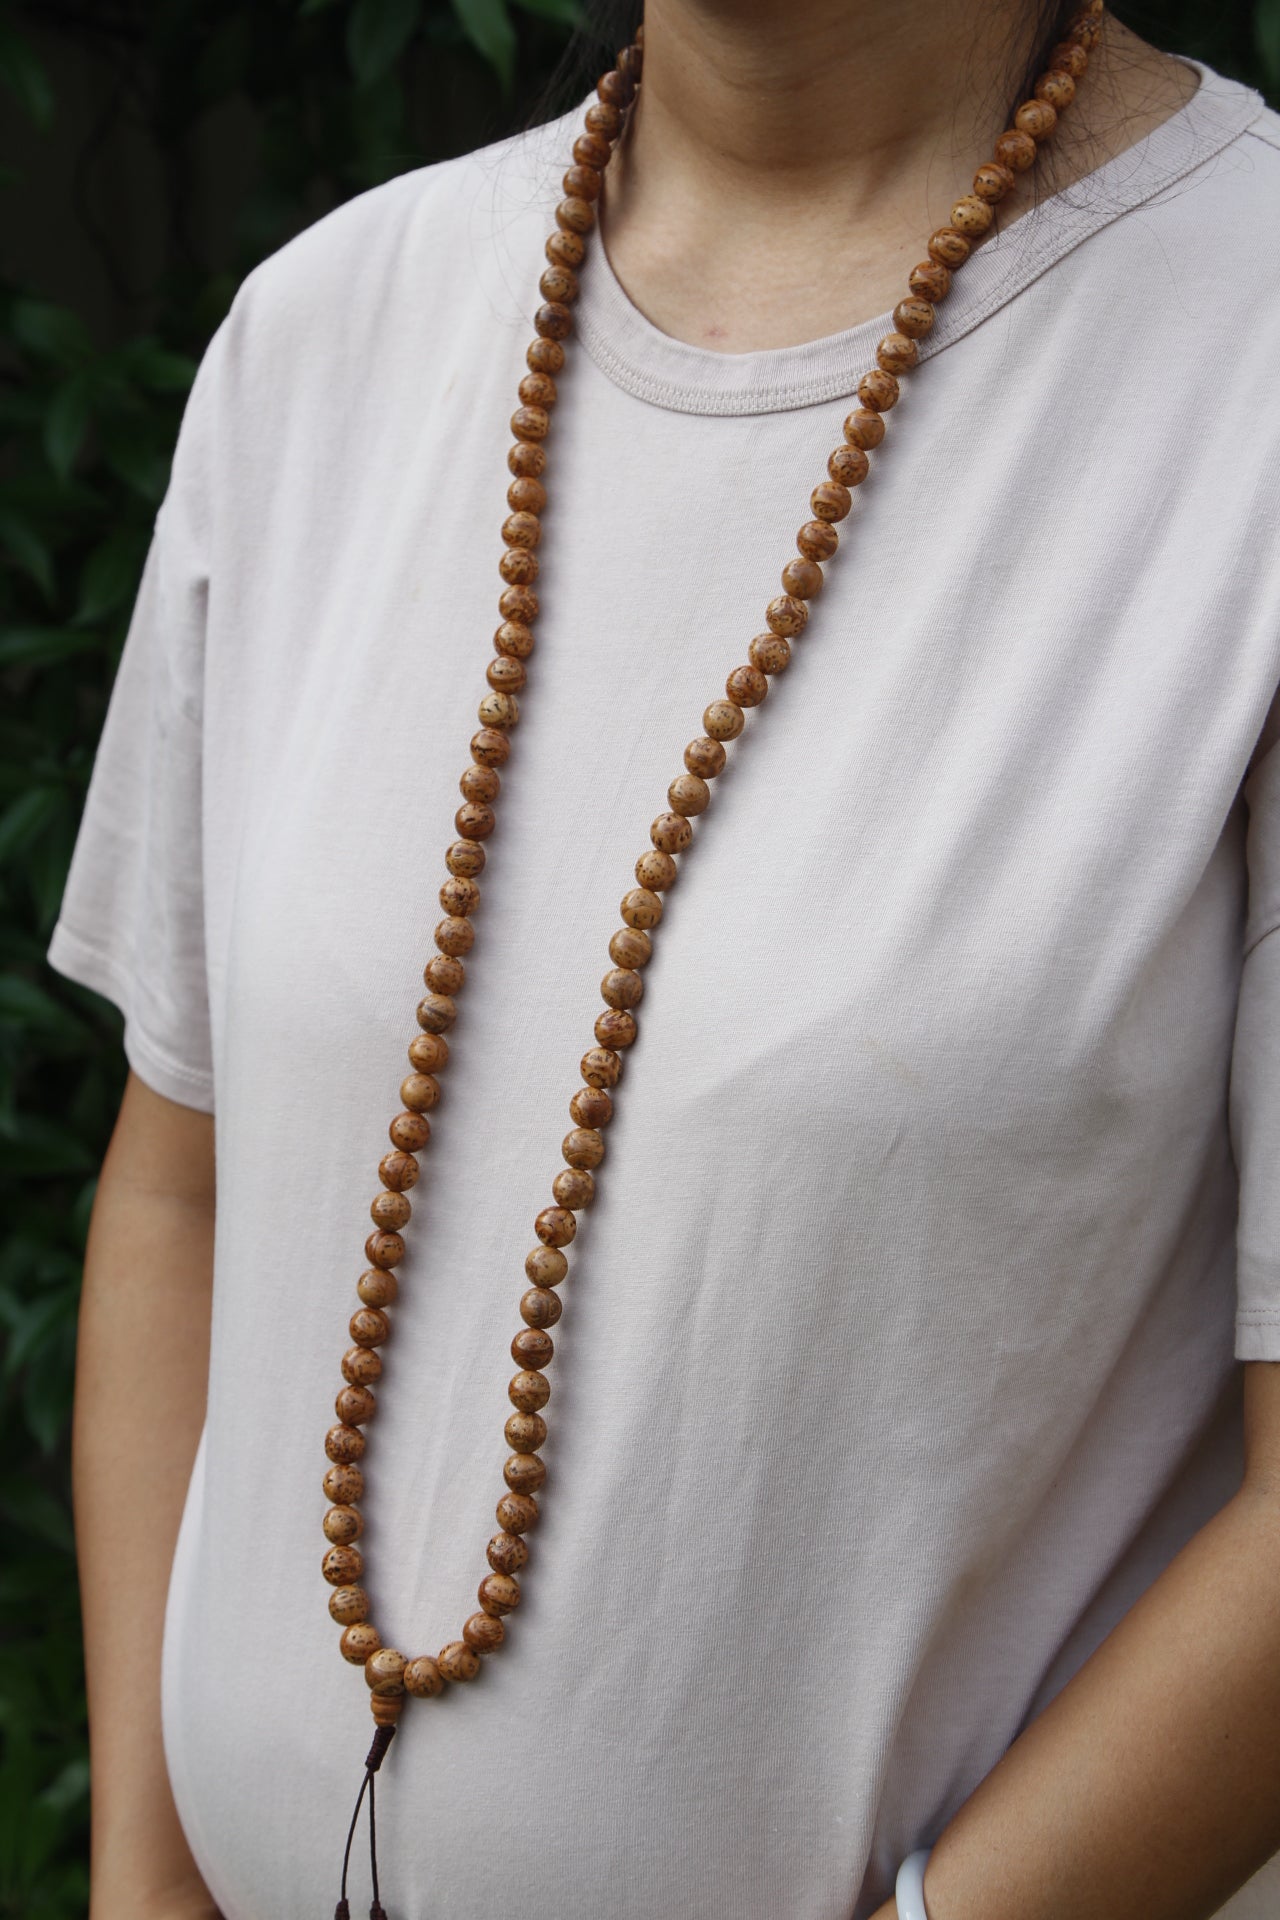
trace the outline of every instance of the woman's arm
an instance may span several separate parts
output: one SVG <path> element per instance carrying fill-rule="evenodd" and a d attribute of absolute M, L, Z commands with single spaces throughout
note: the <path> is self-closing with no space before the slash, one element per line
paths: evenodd
<path fill-rule="evenodd" d="M 160 1658 L 165 1597 L 182 1507 L 204 1417 L 211 1303 L 214 1202 L 213 1123 L 211 1117 L 171 1102 L 131 1074 L 104 1166 L 91 1222 L 80 1316 L 73 1446 L 74 1504 L 83 1601 L 92 1763 L 92 1920 L 206 1920 L 217 1911 L 195 1868 L 174 1808 L 161 1745 Z"/>
<path fill-rule="evenodd" d="M 941 1834 L 927 1870 L 925 1890 L 930 1920 L 1207 1920 L 1280 1845 L 1280 1363 L 1250 1363 L 1246 1368 L 1246 1471 L 1241 1491 L 1187 1545 L 1050 1705 L 1018 1739 Z M 892 1900 L 872 1920 L 896 1920 Z"/>

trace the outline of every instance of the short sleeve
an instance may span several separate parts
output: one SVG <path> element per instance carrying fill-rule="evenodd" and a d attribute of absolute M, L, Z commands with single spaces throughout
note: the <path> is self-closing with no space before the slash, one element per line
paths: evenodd
<path fill-rule="evenodd" d="M 203 898 L 202 718 L 211 521 L 208 483 L 219 341 L 215 339 L 200 368 L 185 410 L 169 484 L 156 523 L 101 737 L 59 914 L 46 955 L 53 969 L 112 1000 L 125 1016 L 124 1047 L 131 1068 L 156 1091 L 181 1104 L 211 1113 L 214 1103 Z"/>
<path fill-rule="evenodd" d="M 1245 951 L 1231 1073 L 1231 1139 L 1241 1182 L 1238 1234 L 1238 1309 L 1235 1353 L 1240 1360 L 1280 1361 L 1280 704 L 1278 700 L 1243 789 L 1248 810 L 1249 899 L 1245 935 Z"/>

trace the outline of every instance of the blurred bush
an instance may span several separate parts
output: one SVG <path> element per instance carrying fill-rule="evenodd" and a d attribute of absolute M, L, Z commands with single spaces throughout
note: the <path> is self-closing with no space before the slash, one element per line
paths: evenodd
<path fill-rule="evenodd" d="M 79 1272 L 95 1180 L 125 1073 L 115 1009 L 43 967 L 92 759 L 175 433 L 197 359 L 246 270 L 335 203 L 402 170 L 467 149 L 516 127 L 547 84 L 576 15 L 568 0 L 84 0 L 0 1 L 1 208 L 21 243 L 0 257 L 0 864 L 0 1297 L 3 1556 L 0 1565 L 0 1916 L 68 1920 L 86 1910 L 88 1773 L 68 1484 L 68 1439 Z M 1266 90 L 1280 91 L 1280 0 L 1225 0 L 1217 8 L 1173 0 L 1122 14 L 1148 40 L 1195 55 Z"/>

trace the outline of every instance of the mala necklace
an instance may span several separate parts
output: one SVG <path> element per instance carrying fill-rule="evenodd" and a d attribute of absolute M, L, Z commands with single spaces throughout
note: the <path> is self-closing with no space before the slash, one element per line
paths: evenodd
<path fill-rule="evenodd" d="M 376 1728 L 348 1837 L 335 1920 L 350 1920 L 346 1889 L 351 1846 L 362 1802 L 368 1793 L 373 1897 L 369 1920 L 387 1920 L 378 1893 L 374 1783 L 407 1697 L 437 1697 L 448 1683 L 468 1683 L 505 1638 L 504 1617 L 517 1607 L 546 1466 L 541 1458 L 553 1341 L 576 1213 L 591 1203 L 626 1049 L 637 1039 L 636 1009 L 667 891 L 727 758 L 726 745 L 743 731 L 745 711 L 765 701 L 771 676 L 785 670 L 838 544 L 837 523 L 846 517 L 892 408 L 957 270 L 993 225 L 995 207 L 1009 194 L 1070 102 L 1101 32 L 1104 0 L 1084 0 L 1033 89 L 943 227 L 931 236 L 871 368 L 857 384 L 857 400 L 795 540 L 800 556 L 786 563 L 762 633 L 703 714 L 704 733 L 691 741 L 634 871 L 637 884 L 623 896 L 592 1046 L 581 1059 L 582 1084 L 568 1104 L 573 1126 L 561 1145 L 565 1166 L 552 1180 L 553 1204 L 538 1212 L 511 1354 L 518 1369 L 509 1384 L 508 1459 L 477 1610 L 439 1653 L 408 1658 L 384 1644 L 372 1623 L 361 1552 L 364 1428 L 373 1417 L 404 1243 L 402 1238 L 439 1088 L 473 931 L 488 838 L 534 640 L 547 437 L 585 252 L 607 163 L 622 134 L 642 76 L 642 28 L 598 82 L 557 206 L 518 406 L 511 420 L 509 516 L 502 525 L 500 619 L 455 823 L 459 838 L 447 849 L 435 954 L 427 964 L 400 1112 L 391 1122 L 361 1277 L 333 1426 L 326 1436 L 324 1577 L 344 1659 L 364 1669 Z"/>

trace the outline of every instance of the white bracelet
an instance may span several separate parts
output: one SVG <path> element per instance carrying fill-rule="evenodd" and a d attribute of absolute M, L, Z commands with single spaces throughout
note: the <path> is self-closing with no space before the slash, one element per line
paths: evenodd
<path fill-rule="evenodd" d="M 895 1898 L 899 1920 L 928 1920 L 924 1894 L 924 1875 L 931 1851 L 924 1848 L 912 1854 L 903 1861 L 898 1872 L 895 1885 Z"/>

